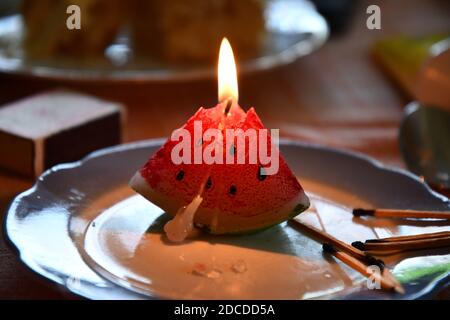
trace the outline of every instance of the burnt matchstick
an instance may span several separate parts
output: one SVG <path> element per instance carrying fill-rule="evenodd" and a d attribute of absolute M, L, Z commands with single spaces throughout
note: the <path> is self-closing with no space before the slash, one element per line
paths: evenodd
<path fill-rule="evenodd" d="M 388 277 L 383 273 L 374 273 L 369 271 L 368 266 L 359 260 L 345 252 L 337 250 L 332 244 L 328 243 L 324 243 L 322 247 L 324 252 L 328 253 L 332 255 L 339 260 L 358 272 L 367 277 L 372 277 L 379 282 L 382 288 L 389 291 L 392 291 L 403 294 L 405 292 L 402 286 L 392 278 Z"/>
<path fill-rule="evenodd" d="M 353 215 L 358 217 L 365 216 L 370 216 L 384 218 L 401 218 L 405 219 L 409 218 L 420 219 L 450 219 L 450 212 L 446 211 L 433 211 L 411 210 L 389 209 L 369 209 L 357 208 L 353 210 Z"/>
<path fill-rule="evenodd" d="M 365 243 L 381 243 L 386 242 L 407 241 L 411 241 L 425 239 L 434 239 L 441 238 L 450 237 L 450 231 L 443 231 L 441 232 L 429 233 L 413 235 L 401 236 L 397 236 L 384 238 L 370 239 L 366 240 Z"/>
<path fill-rule="evenodd" d="M 293 219 L 288 222 L 295 227 L 310 234 L 322 242 L 330 243 L 341 250 L 346 252 L 359 259 L 365 259 L 366 255 L 364 252 L 324 232 L 309 225 L 302 223 L 296 219 Z"/>
<path fill-rule="evenodd" d="M 313 227 L 309 225 L 302 223 L 295 219 L 289 220 L 289 224 L 311 235 L 317 239 L 321 242 L 325 242 L 333 244 L 337 248 L 362 261 L 370 265 L 377 265 L 382 272 L 384 277 L 388 279 L 397 286 L 401 287 L 400 283 L 396 279 L 392 274 L 388 268 L 385 268 L 385 264 L 383 260 L 378 259 L 370 254 L 362 251 L 344 242 L 339 240 L 327 233 Z"/>
<path fill-rule="evenodd" d="M 358 241 L 352 243 L 352 246 L 360 250 L 365 251 L 378 252 L 399 250 L 400 251 L 408 251 L 424 249 L 439 248 L 446 247 L 450 247 L 450 236 L 444 236 L 446 237 L 427 238 L 411 239 L 405 240 L 383 241 L 379 242 L 373 241 L 366 241 L 365 243 Z"/>
<path fill-rule="evenodd" d="M 390 278 L 394 279 L 389 270 L 385 268 L 385 263 L 381 260 L 350 245 L 324 232 L 309 225 L 302 223 L 296 219 L 293 219 L 288 222 L 295 227 L 310 234 L 322 242 L 330 243 L 337 248 L 349 254 L 354 257 L 371 265 L 377 265 L 383 272 L 387 273 Z"/>

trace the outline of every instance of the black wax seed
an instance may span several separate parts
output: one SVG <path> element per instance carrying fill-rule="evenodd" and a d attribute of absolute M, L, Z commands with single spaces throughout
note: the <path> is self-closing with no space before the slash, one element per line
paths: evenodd
<path fill-rule="evenodd" d="M 258 180 L 262 181 L 266 179 L 267 175 L 265 173 L 265 169 L 263 167 L 259 167 L 258 172 Z"/>
<path fill-rule="evenodd" d="M 231 186 L 229 190 L 229 191 L 231 195 L 235 195 L 237 193 L 237 189 L 236 186 L 232 185 Z"/>
<path fill-rule="evenodd" d="M 177 173 L 176 178 L 176 180 L 180 181 L 181 180 L 184 178 L 184 174 L 185 174 L 183 170 L 181 170 Z"/>
<path fill-rule="evenodd" d="M 210 176 L 207 181 L 205 186 L 206 190 L 210 189 L 212 186 L 212 180 Z"/>

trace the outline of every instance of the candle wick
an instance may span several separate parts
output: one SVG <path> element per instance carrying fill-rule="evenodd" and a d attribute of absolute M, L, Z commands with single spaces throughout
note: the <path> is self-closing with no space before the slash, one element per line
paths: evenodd
<path fill-rule="evenodd" d="M 232 99 L 228 99 L 227 104 L 224 110 L 224 114 L 227 116 L 228 115 L 232 105 Z"/>

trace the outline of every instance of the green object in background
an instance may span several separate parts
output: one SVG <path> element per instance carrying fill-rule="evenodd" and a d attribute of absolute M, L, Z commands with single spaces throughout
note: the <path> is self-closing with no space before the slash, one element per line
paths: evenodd
<path fill-rule="evenodd" d="M 393 80 L 398 83 L 403 90 L 412 98 L 416 99 L 415 86 L 416 79 L 422 66 L 429 56 L 429 51 L 432 45 L 449 37 L 450 34 L 439 34 L 422 37 L 414 37 L 400 36 L 381 40 L 374 45 L 373 50 L 375 58 L 382 66 Z"/>
<path fill-rule="evenodd" d="M 431 256 L 419 258 L 412 258 L 404 260 L 397 265 L 394 269 L 394 275 L 397 280 L 404 284 L 419 281 L 424 278 L 431 278 L 435 279 L 450 274 L 450 255 L 443 255 L 441 256 Z"/>

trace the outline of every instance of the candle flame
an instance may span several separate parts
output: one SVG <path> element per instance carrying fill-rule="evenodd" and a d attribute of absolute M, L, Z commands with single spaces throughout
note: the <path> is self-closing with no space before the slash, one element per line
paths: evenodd
<path fill-rule="evenodd" d="M 238 99 L 238 93 L 237 74 L 236 65 L 232 49 L 230 44 L 227 38 L 223 38 L 220 48 L 218 67 L 218 93 L 219 103 L 227 99 L 234 99 L 237 103 Z"/>

